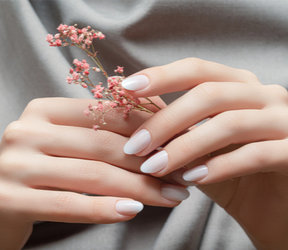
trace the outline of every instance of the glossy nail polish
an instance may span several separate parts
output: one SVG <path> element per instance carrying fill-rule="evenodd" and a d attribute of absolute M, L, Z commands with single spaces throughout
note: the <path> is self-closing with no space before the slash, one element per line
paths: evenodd
<path fill-rule="evenodd" d="M 144 149 L 150 144 L 151 140 L 151 136 L 148 130 L 144 129 L 142 129 L 132 137 L 129 140 L 125 145 L 124 148 L 124 152 L 127 154 L 135 154 L 140 152 Z"/>
<path fill-rule="evenodd" d="M 135 91 L 140 90 L 146 88 L 149 84 L 149 78 L 147 76 L 143 75 L 138 75 L 134 76 L 127 78 L 122 81 L 122 87 L 128 90 Z"/>
<path fill-rule="evenodd" d="M 144 207 L 142 203 L 137 201 L 131 200 L 121 200 L 117 202 L 115 208 L 118 213 L 124 215 L 131 215 L 139 213 L 143 208 Z"/>
<path fill-rule="evenodd" d="M 141 168 L 140 168 L 143 173 L 155 173 L 165 168 L 168 164 L 168 155 L 166 151 L 165 150 L 161 150 L 161 151 L 157 153 L 144 162 L 141 166 Z"/>
<path fill-rule="evenodd" d="M 188 198 L 190 194 L 188 190 L 186 188 L 170 184 L 165 184 L 167 183 L 163 184 L 162 183 L 161 190 L 161 195 L 166 199 L 173 201 L 180 201 L 184 200 Z"/>
<path fill-rule="evenodd" d="M 197 184 L 194 184 L 196 183 L 189 181 L 185 181 L 183 178 L 183 174 L 189 169 L 182 167 L 184 168 L 181 168 L 171 173 L 171 176 L 172 180 L 176 182 L 177 183 L 187 186 L 197 186 Z"/>
<path fill-rule="evenodd" d="M 183 179 L 186 181 L 198 181 L 204 178 L 208 175 L 208 169 L 206 165 L 200 165 L 198 166 L 186 171 L 183 175 Z"/>

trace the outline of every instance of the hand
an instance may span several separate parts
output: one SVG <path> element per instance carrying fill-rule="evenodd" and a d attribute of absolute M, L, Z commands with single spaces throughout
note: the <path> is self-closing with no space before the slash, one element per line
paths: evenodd
<path fill-rule="evenodd" d="M 221 206 L 238 221 L 259 249 L 288 249 L 288 187 L 288 94 L 285 88 L 278 85 L 261 85 L 257 77 L 249 71 L 232 68 L 215 63 L 193 58 L 189 58 L 163 66 L 144 70 L 128 78 L 121 84 L 136 97 L 153 96 L 175 91 L 190 90 L 184 95 L 157 113 L 138 128 L 124 148 L 126 154 L 135 154 L 139 156 L 146 156 L 159 146 L 167 143 L 163 150 L 152 156 L 141 166 L 141 170 L 159 178 L 174 171 L 183 173 L 183 179 L 197 184 L 199 188 Z M 192 126 L 207 118 L 206 122 L 199 126 Z M 187 132 L 173 139 L 178 134 L 188 128 Z M 189 164 L 194 167 L 188 170 Z"/>
<path fill-rule="evenodd" d="M 125 155 L 122 150 L 132 132 L 152 115 L 136 111 L 131 114 L 129 120 L 123 120 L 121 111 L 117 112 L 107 113 L 105 129 L 95 132 L 92 128 L 92 120 L 84 116 L 83 111 L 91 101 L 83 100 L 59 98 L 35 99 L 27 106 L 19 120 L 9 125 L 5 132 L 1 143 L 0 154 L 0 249 L 19 249 L 24 245 L 32 231 L 33 220 L 79 223 L 113 223 L 132 219 L 142 208 L 141 202 L 148 205 L 173 207 L 179 204 L 181 200 L 188 197 L 189 193 L 185 188 L 169 184 L 150 176 L 141 174 L 140 167 L 147 157 L 142 158 Z M 87 196 L 82 193 L 96 194 L 102 196 Z"/>

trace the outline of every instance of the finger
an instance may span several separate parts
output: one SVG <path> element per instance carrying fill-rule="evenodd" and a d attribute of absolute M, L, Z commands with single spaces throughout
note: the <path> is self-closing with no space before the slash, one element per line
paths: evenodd
<path fill-rule="evenodd" d="M 93 124 L 99 124 L 98 120 L 94 121 L 91 117 L 87 117 L 84 115 L 84 111 L 88 106 L 90 102 L 93 106 L 97 104 L 97 100 L 63 98 L 43 98 L 39 99 L 35 99 L 28 104 L 19 120 L 35 121 L 36 123 L 39 119 L 53 124 L 60 125 L 84 127 L 91 128 Z M 128 136 L 140 126 L 140 125 L 152 115 L 145 112 L 133 111 L 130 116 L 126 119 L 123 118 L 123 108 L 116 108 L 106 113 L 105 116 L 106 125 L 101 127 L 103 129 L 122 134 Z M 158 97 L 152 99 L 162 107 L 164 107 L 164 102 Z M 147 106 L 148 110 L 149 106 Z"/>
<path fill-rule="evenodd" d="M 230 82 L 255 83 L 259 84 L 258 78 L 250 72 L 245 70 L 237 69 L 213 62 L 203 60 L 196 58 L 186 58 L 188 59 L 181 60 L 162 66 L 146 69 L 133 75 L 122 82 L 122 86 L 129 91 L 130 90 L 132 95 L 136 97 L 141 97 L 161 95 L 162 94 L 190 89 L 204 82 Z"/>
<path fill-rule="evenodd" d="M 179 168 L 200 157 L 232 144 L 236 144 L 247 143 L 257 141 L 284 139 L 288 134 L 288 122 L 284 121 L 282 112 L 272 110 L 245 110 L 229 111 L 219 114 L 200 126 L 187 133 L 186 133 L 170 142 L 164 149 L 147 160 L 141 167 L 142 172 L 147 173 L 153 173 L 154 176 L 163 176 Z"/>
<path fill-rule="evenodd" d="M 287 138 L 282 140 L 264 141 L 247 144 L 231 152 L 213 157 L 204 164 L 186 171 L 183 176 L 186 181 L 192 181 L 201 184 L 206 184 L 220 182 L 226 180 L 232 179 L 237 177 L 249 175 L 257 173 L 278 172 L 282 173 L 287 176 L 287 163 L 288 159 L 286 154 L 288 142 Z"/>
<path fill-rule="evenodd" d="M 22 134 L 21 142 L 18 143 L 24 148 L 28 147 L 28 145 L 37 152 L 40 152 L 44 154 L 53 156 L 74 158 L 94 160 L 101 161 L 124 168 L 128 170 L 139 172 L 140 165 L 144 162 L 146 158 L 141 158 L 125 154 L 122 149 L 128 140 L 126 137 L 109 131 L 101 130 L 96 132 L 89 128 L 65 126 L 60 126 L 46 123 L 31 129 L 28 126 Z M 29 140 L 29 138 L 37 138 L 39 139 Z"/>
<path fill-rule="evenodd" d="M 63 222 L 74 223 L 95 223 L 99 224 L 114 223 L 132 219 L 135 215 L 143 209 L 143 205 L 139 202 L 134 201 L 130 199 L 126 199 L 115 197 L 92 197 L 65 191 L 54 191 L 30 189 L 23 192 L 22 190 L 22 196 L 18 198 L 17 203 L 15 206 L 15 211 L 20 210 L 22 215 L 23 213 L 26 218 L 31 220 Z"/>
<path fill-rule="evenodd" d="M 18 173 L 12 175 L 21 179 L 23 183 L 33 188 L 50 189 L 57 189 L 73 191 L 81 193 L 85 193 L 110 196 L 127 197 L 137 200 L 147 205 L 173 207 L 177 205 L 184 199 L 188 198 L 189 192 L 184 188 L 173 185 L 167 184 L 162 181 L 150 176 L 131 172 L 102 162 L 76 159 L 42 156 L 40 155 L 32 161 L 28 159 L 25 165 L 29 167 L 24 170 L 19 170 Z M 168 194 L 167 188 L 170 190 Z"/>
<path fill-rule="evenodd" d="M 178 99 L 164 109 L 158 112 L 138 128 L 133 137 L 124 147 L 124 152 L 128 154 L 136 154 L 140 156 L 146 155 L 164 143 L 175 135 L 206 118 L 211 117 L 228 110 L 247 109 L 260 109 L 272 102 L 268 91 L 264 88 L 258 88 L 262 85 L 244 85 L 241 83 L 216 83 L 206 83 L 195 88 Z"/>

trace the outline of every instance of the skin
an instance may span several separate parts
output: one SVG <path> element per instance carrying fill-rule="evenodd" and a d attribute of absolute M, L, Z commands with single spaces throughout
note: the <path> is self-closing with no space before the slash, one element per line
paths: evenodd
<path fill-rule="evenodd" d="M 105 129 L 96 131 L 91 129 L 93 121 L 83 115 L 83 111 L 88 105 L 87 100 L 60 98 L 48 98 L 44 99 L 36 99 L 30 102 L 19 119 L 8 126 L 2 138 L 0 149 L 0 249 L 12 250 L 21 249 L 31 234 L 34 220 L 76 223 L 113 223 L 130 220 L 137 214 L 119 214 L 115 208 L 116 201 L 132 199 L 148 205 L 171 207 L 178 206 L 180 202 L 166 199 L 161 196 L 161 187 L 164 181 L 141 173 L 140 166 L 148 157 L 126 156 L 122 149 L 132 132 L 151 116 L 150 114 L 136 111 L 127 120 L 123 120 L 121 111 L 107 114 Z M 101 197 L 86 196 L 81 193 L 86 193 L 102 195 Z M 163 102 L 157 97 L 156 102 L 163 107 Z"/>
<path fill-rule="evenodd" d="M 157 113 L 138 128 L 135 133 L 146 128 L 151 134 L 152 142 L 136 156 L 146 156 L 159 146 L 168 143 L 164 148 L 168 154 L 169 160 L 168 165 L 158 172 L 150 174 L 156 177 L 162 177 L 185 166 L 192 168 L 200 164 L 205 164 L 208 168 L 208 176 L 195 182 L 198 188 L 210 197 L 239 222 L 258 249 L 288 249 L 288 239 L 286 235 L 288 231 L 288 158 L 287 154 L 288 146 L 288 94 L 286 89 L 278 85 L 262 85 L 254 74 L 245 70 L 231 68 L 223 65 L 194 58 L 189 58 L 166 65 L 143 70 L 135 75 L 146 75 L 149 79 L 149 86 L 144 89 L 129 93 L 137 97 L 153 96 L 183 90 L 188 90 L 188 92 L 168 106 Z M 175 138 L 171 138 L 206 118 L 210 118 L 208 121 Z"/>

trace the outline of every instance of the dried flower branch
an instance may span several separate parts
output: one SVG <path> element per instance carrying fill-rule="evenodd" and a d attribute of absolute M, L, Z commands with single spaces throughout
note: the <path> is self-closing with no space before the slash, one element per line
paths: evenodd
<path fill-rule="evenodd" d="M 99 99 L 98 103 L 95 107 L 90 104 L 84 113 L 87 116 L 93 115 L 94 120 L 98 119 L 101 125 L 105 125 L 105 114 L 110 111 L 117 108 L 123 108 L 123 118 L 127 118 L 132 110 L 144 111 L 153 114 L 153 112 L 141 105 L 140 100 L 128 94 L 122 86 L 120 82 L 125 78 L 123 74 L 124 68 L 119 66 L 114 70 L 115 76 L 109 76 L 102 65 L 97 56 L 97 52 L 94 47 L 93 42 L 94 39 L 104 39 L 105 35 L 101 32 L 93 29 L 89 26 L 81 29 L 77 28 L 77 25 L 69 26 L 61 23 L 57 29 L 60 32 L 54 35 L 48 34 L 45 40 L 50 43 L 50 46 L 56 47 L 75 46 L 85 51 L 96 65 L 96 67 L 91 67 L 84 58 L 81 62 L 77 59 L 73 59 L 74 69 L 70 67 L 70 75 L 66 77 L 66 82 L 70 84 L 79 84 L 84 88 L 91 87 L 94 98 Z M 103 87 L 101 82 L 97 85 L 93 84 L 89 77 L 90 71 L 101 72 L 107 79 L 107 88 Z M 149 102 L 144 104 L 151 104 L 160 109 L 157 105 L 148 98 L 146 98 Z M 93 129 L 96 130 L 101 126 L 98 125 L 93 125 Z"/>

